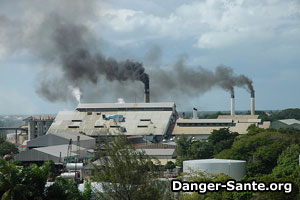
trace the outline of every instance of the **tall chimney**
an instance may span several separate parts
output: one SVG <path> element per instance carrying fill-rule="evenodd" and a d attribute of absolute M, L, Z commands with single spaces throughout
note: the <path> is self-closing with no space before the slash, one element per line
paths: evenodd
<path fill-rule="evenodd" d="M 150 103 L 150 95 L 149 82 L 149 78 L 147 78 L 147 79 L 144 83 L 144 102 L 146 103 Z"/>
<path fill-rule="evenodd" d="M 231 116 L 234 117 L 235 115 L 235 98 L 233 93 L 231 96 Z"/>
<path fill-rule="evenodd" d="M 193 119 L 197 119 L 198 118 L 197 113 L 197 109 L 195 108 L 193 108 Z"/>
<path fill-rule="evenodd" d="M 255 115 L 255 96 L 254 92 L 251 92 L 251 115 Z"/>

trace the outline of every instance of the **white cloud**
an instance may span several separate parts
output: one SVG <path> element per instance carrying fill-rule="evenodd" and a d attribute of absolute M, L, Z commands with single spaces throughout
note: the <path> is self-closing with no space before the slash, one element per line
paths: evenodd
<path fill-rule="evenodd" d="M 116 38 L 121 37 L 128 41 L 135 41 L 142 37 L 150 39 L 167 37 L 173 39 L 182 39 L 191 38 L 195 40 L 195 46 L 199 48 L 214 48 L 225 47 L 243 42 L 249 43 L 266 41 L 285 38 L 286 34 L 291 34 L 299 40 L 300 30 L 296 27 L 300 25 L 300 9 L 298 1 L 270 1 L 249 1 L 237 0 L 233 1 L 223 0 L 206 0 L 204 1 L 197 1 L 180 5 L 174 10 L 170 11 L 169 15 L 163 17 L 155 15 L 151 13 L 147 13 L 142 10 L 122 9 L 116 9 L 111 5 L 101 9 L 102 25 L 106 28 L 110 29 L 112 36 Z M 124 34 L 129 36 L 125 38 Z"/>

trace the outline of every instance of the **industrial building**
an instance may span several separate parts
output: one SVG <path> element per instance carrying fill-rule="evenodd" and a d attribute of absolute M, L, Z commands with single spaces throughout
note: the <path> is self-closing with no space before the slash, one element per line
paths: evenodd
<path fill-rule="evenodd" d="M 276 129 L 283 128 L 295 128 L 300 130 L 300 121 L 295 119 L 286 119 L 282 120 L 278 120 L 271 123 L 271 127 Z"/>
<path fill-rule="evenodd" d="M 91 150 L 74 145 L 70 145 L 72 150 L 68 156 L 69 145 L 67 144 L 63 144 L 65 145 L 59 145 L 44 147 L 36 148 L 28 150 L 21 152 L 15 156 L 15 160 L 23 162 L 34 162 L 38 163 L 50 160 L 57 164 L 61 164 L 64 163 L 65 159 L 68 157 L 72 157 L 79 160 L 87 160 L 93 157 L 93 150 Z"/>
<path fill-rule="evenodd" d="M 82 134 L 76 133 L 61 132 L 59 133 L 50 133 L 27 142 L 27 148 L 29 149 L 41 147 L 54 146 L 58 145 L 69 144 L 70 139 L 72 139 L 72 144 L 85 148 L 90 149 L 94 149 L 95 147 L 96 141 L 95 139 Z"/>
<path fill-rule="evenodd" d="M 169 161 L 175 162 L 176 161 L 177 153 L 176 149 L 172 148 L 168 148 L 170 149 L 135 149 L 139 152 L 143 152 L 147 155 L 151 157 L 155 157 L 160 163 L 160 165 L 164 165 Z M 155 163 L 156 160 L 155 159 L 151 160 Z"/>
<path fill-rule="evenodd" d="M 195 107 L 193 110 L 193 119 L 187 119 L 181 118 L 177 119 L 172 135 L 176 136 L 185 135 L 199 139 L 207 139 L 213 130 L 218 130 L 222 128 L 229 128 L 230 131 L 234 132 L 238 132 L 239 134 L 243 134 L 247 133 L 247 128 L 253 124 L 257 127 L 264 128 L 270 128 L 270 122 L 264 122 L 260 119 L 258 119 L 259 115 L 255 115 L 254 95 L 251 96 L 251 115 L 235 115 L 235 101 L 234 96 L 231 96 L 231 111 L 230 115 L 220 115 L 215 119 L 198 119 L 197 110 Z"/>
<path fill-rule="evenodd" d="M 23 120 L 28 127 L 28 139 L 31 140 L 38 137 L 42 136 L 46 134 L 51 125 L 54 120 L 54 117 L 50 116 L 32 116 Z"/>
<path fill-rule="evenodd" d="M 183 172 L 189 173 L 200 172 L 211 174 L 219 174 L 223 173 L 235 179 L 236 180 L 241 180 L 244 175 L 245 177 L 246 173 L 246 161 L 241 160 L 237 160 L 217 159 L 202 159 L 200 160 L 191 160 L 183 161 Z"/>
<path fill-rule="evenodd" d="M 65 132 L 72 133 L 80 133 L 92 137 L 106 136 L 110 135 L 115 136 L 120 134 L 124 134 L 127 136 L 141 136 L 153 142 L 157 142 L 171 135 L 172 131 L 170 129 L 175 123 L 177 114 L 176 113 L 176 108 L 175 103 L 108 103 L 104 104 L 79 104 L 75 111 L 62 111 L 58 113 L 53 123 L 49 129 L 47 134 L 53 134 Z"/>

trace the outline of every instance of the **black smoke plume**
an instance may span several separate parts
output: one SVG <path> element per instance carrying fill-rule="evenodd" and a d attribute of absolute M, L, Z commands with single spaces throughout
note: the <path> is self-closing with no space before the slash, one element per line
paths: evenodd
<path fill-rule="evenodd" d="M 0 40 L 7 50 L 13 52 L 20 50 L 29 52 L 37 57 L 42 66 L 37 79 L 36 90 L 39 95 L 51 102 L 73 100 L 72 94 L 69 90 L 70 86 L 79 88 L 83 94 L 83 101 L 90 102 L 112 101 L 120 97 L 134 101 L 137 97 L 140 102 L 143 95 L 143 88 L 135 81 L 139 81 L 145 84 L 151 79 L 151 98 L 155 101 L 165 101 L 165 100 L 186 102 L 187 96 L 196 97 L 216 87 L 222 88 L 234 95 L 234 87 L 245 87 L 254 97 L 254 91 L 251 79 L 243 75 L 236 75 L 230 67 L 224 66 L 219 66 L 213 71 L 200 66 L 191 68 L 186 66 L 184 58 L 180 58 L 175 64 L 166 69 L 157 67 L 153 68 L 147 68 L 147 74 L 141 62 L 131 60 L 122 60 L 104 55 L 105 51 L 103 41 L 99 40 L 90 24 L 100 19 L 94 9 L 99 1 L 91 0 L 66 0 L 62 1 L 53 0 L 51 1 L 35 1 L 14 3 L 14 1 L 8 1 L 0 6 L 12 9 L 19 14 L 11 18 L 6 10 L 3 14 L 0 7 Z M 157 64 L 162 57 L 160 47 L 155 44 L 144 58 L 150 64 Z"/>

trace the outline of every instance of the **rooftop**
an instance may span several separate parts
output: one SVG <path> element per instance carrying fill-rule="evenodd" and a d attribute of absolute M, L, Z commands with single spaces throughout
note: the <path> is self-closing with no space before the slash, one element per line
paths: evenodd
<path fill-rule="evenodd" d="M 174 102 L 166 102 L 162 103 L 96 103 L 82 104 L 78 104 L 77 109 L 93 109 L 98 108 L 96 109 L 107 108 L 128 108 L 172 108 L 176 105 L 175 104 Z"/>
<path fill-rule="evenodd" d="M 282 120 L 277 120 L 288 125 L 296 124 L 300 124 L 300 121 L 295 119 L 286 119 Z"/>
<path fill-rule="evenodd" d="M 198 160 L 187 160 L 182 162 L 189 162 L 204 163 L 232 163 L 247 162 L 243 160 L 237 160 L 221 159 L 202 159 Z"/>

